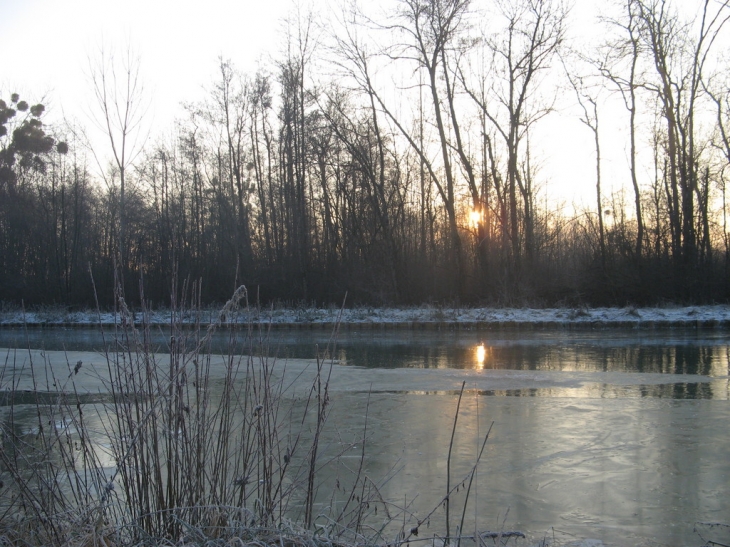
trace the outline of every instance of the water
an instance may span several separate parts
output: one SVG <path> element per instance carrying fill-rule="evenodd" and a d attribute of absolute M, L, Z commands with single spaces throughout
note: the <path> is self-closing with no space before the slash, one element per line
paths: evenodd
<path fill-rule="evenodd" d="M 409 505 L 421 517 L 439 504 L 445 493 L 446 461 L 459 388 L 466 383 L 452 456 L 452 483 L 467 475 L 486 430 L 494 423 L 468 510 L 481 529 L 523 531 L 536 541 L 543 537 L 596 538 L 610 545 L 697 545 L 702 542 L 693 531 L 696 522 L 730 522 L 730 461 L 728 356 L 730 349 L 726 333 L 714 331 L 663 331 L 650 334 L 636 331 L 431 333 L 397 331 L 381 333 L 342 333 L 333 354 L 332 403 L 328 424 L 339 438 L 359 440 L 367 417 L 365 473 L 381 482 L 382 496 Z M 20 331 L 0 330 L 0 346 L 44 348 L 58 379 L 65 379 L 78 359 L 84 363 L 76 384 L 97 396 L 104 388 L 98 377 L 106 365 L 98 352 L 104 347 L 99 335 L 90 331 L 29 331 L 29 338 Z M 327 332 L 273 332 L 270 346 L 292 379 L 313 369 L 312 356 L 327 346 Z M 10 368 L 15 369 L 18 389 L 28 388 L 27 352 L 4 353 L 6 380 Z M 431 518 L 432 531 L 442 528 L 444 513 L 440 507 Z M 215 348 L 225 349 L 225 338 L 218 337 Z M 160 334 L 159 349 L 164 352 L 166 341 Z M 452 498 L 457 507 L 464 491 Z"/>
<path fill-rule="evenodd" d="M 436 331 L 348 331 L 339 333 L 336 342 L 335 356 L 341 364 L 373 368 L 485 368 L 519 370 L 606 371 L 714 375 L 728 375 L 728 332 L 717 330 L 672 329 L 652 331 L 607 329 L 568 331 L 493 331 L 487 332 L 465 331 L 444 332 Z M 72 329 L 40 328 L 24 329 L 0 329 L 0 347 L 79 351 L 102 351 L 111 334 L 104 336 L 96 329 Z M 271 352 L 281 358 L 314 358 L 318 348 L 321 354 L 332 341 L 331 334 L 323 330 L 301 331 L 282 330 L 256 336 L 265 339 Z M 228 346 L 228 334 L 220 331 L 212 340 L 212 352 L 226 353 Z M 153 333 L 153 341 L 162 352 L 166 351 L 168 340 L 163 328 Z M 485 348 L 482 363 L 478 359 L 477 349 L 480 345 Z"/>

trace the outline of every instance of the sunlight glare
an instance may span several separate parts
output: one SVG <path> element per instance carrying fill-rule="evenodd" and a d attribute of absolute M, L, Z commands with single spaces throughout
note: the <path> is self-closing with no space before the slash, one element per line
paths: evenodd
<path fill-rule="evenodd" d="M 481 211 L 472 209 L 469 214 L 469 223 L 472 228 L 476 228 L 482 220 L 482 215 Z"/>
<path fill-rule="evenodd" d="M 486 357 L 486 349 L 483 343 L 482 345 L 477 346 L 476 351 L 476 355 L 477 367 L 481 369 L 484 365 Z"/>

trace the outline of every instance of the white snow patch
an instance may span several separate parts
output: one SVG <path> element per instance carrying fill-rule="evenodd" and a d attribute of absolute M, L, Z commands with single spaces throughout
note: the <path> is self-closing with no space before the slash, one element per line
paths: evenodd
<path fill-rule="evenodd" d="M 422 306 L 417 308 L 356 308 L 340 310 L 334 308 L 258 309 L 243 309 L 223 319 L 228 322 L 286 324 L 313 324 L 332 323 L 372 325 L 445 324 L 460 324 L 477 326 L 481 323 L 509 325 L 603 325 L 638 326 L 656 323 L 667 325 L 683 325 L 699 323 L 721 323 L 730 322 L 730 306 L 726 305 L 702 306 L 635 308 L 631 307 L 615 308 L 463 308 Z M 112 312 L 78 311 L 71 312 L 61 309 L 26 312 L 18 311 L 0 311 L 0 325 L 73 325 L 120 324 L 120 317 Z M 158 310 L 147 313 L 152 324 L 169 324 L 172 315 L 171 310 Z M 219 320 L 219 310 L 210 308 L 199 312 L 201 322 L 205 324 Z M 188 312 L 178 318 L 185 323 L 193 323 L 196 319 L 196 313 Z M 135 315 L 135 322 L 140 323 L 144 316 L 138 311 Z"/>

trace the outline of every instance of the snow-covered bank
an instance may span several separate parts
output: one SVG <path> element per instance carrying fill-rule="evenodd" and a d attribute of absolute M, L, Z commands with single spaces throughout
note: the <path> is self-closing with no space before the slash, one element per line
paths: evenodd
<path fill-rule="evenodd" d="M 705 306 L 634 308 L 548 308 L 544 309 L 522 308 L 465 308 L 426 306 L 410 308 L 357 308 L 340 310 L 336 308 L 311 308 L 241 309 L 234 315 L 220 317 L 219 309 L 202 310 L 197 318 L 204 325 L 221 320 L 225 323 L 259 323 L 281 328 L 330 328 L 338 322 L 342 328 L 485 329 L 510 328 L 668 328 L 673 327 L 730 329 L 730 306 L 726 305 Z M 0 312 L 0 327 L 37 326 L 53 326 L 62 327 L 108 325 L 119 324 L 119 317 L 109 312 L 98 313 L 94 311 L 68 311 L 60 309 L 47 309 L 40 311 L 7 310 Z M 150 323 L 162 325 L 171 322 L 171 313 L 168 309 L 149 312 Z M 185 313 L 181 319 L 186 323 L 196 323 L 195 313 Z M 140 321 L 143 315 L 138 311 L 135 321 Z"/>

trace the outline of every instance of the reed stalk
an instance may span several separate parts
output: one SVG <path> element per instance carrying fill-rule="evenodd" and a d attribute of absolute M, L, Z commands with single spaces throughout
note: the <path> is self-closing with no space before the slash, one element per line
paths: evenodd
<path fill-rule="evenodd" d="M 262 311 L 249 309 L 247 289 L 241 285 L 212 321 L 205 318 L 200 299 L 202 284 L 173 281 L 169 325 L 156 333 L 140 285 L 141 309 L 132 312 L 119 285 L 115 294 L 116 322 L 112 332 L 103 332 L 105 367 L 101 374 L 105 394 L 81 393 L 75 381 L 83 363 L 67 363 L 62 377 L 47 361 L 39 363 L 31 355 L 24 371 L 17 352 L 7 354 L 0 383 L 8 398 L 2 426 L 1 474 L 7 494 L 0 506 L 0 543 L 22 543 L 26 545 L 156 545 L 174 543 L 202 545 L 222 541 L 291 546 L 399 545 L 415 540 L 419 527 L 446 503 L 446 544 L 450 539 L 451 460 L 464 385 L 457 404 L 447 459 L 447 494 L 425 518 L 416 518 L 408 502 L 400 506 L 382 495 L 381 488 L 390 478 L 371 479 L 364 470 L 366 458 L 368 400 L 360 450 L 359 465 L 338 479 L 326 505 L 320 477 L 323 467 L 338 464 L 341 455 L 353 448 L 349 442 L 323 446 L 323 440 L 337 437 L 327 432 L 328 415 L 333 411 L 330 390 L 336 330 L 322 354 L 318 349 L 312 375 L 286 376 L 286 365 L 273 358 L 268 326 L 248 319 Z M 33 378 L 30 404 L 18 388 L 18 375 L 28 373 Z M 488 432 L 470 475 L 459 532 L 462 528 L 473 475 L 484 451 Z M 227 350 L 216 356 L 211 348 L 214 334 L 225 337 Z M 33 431 L 21 430 L 29 414 L 33 416 Z M 161 348 L 157 342 L 162 332 L 166 341 Z M 395 538 L 388 536 L 394 528 L 400 530 Z"/>

